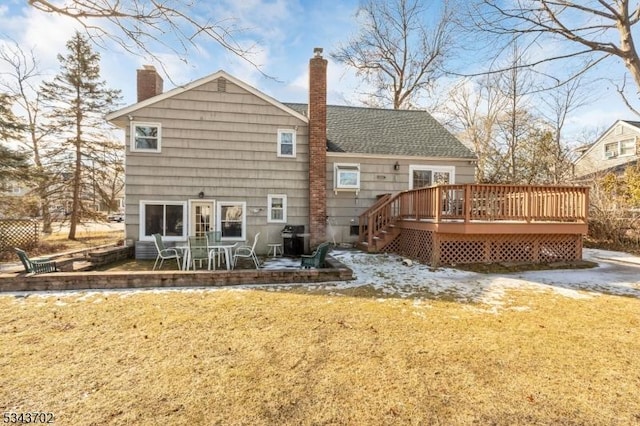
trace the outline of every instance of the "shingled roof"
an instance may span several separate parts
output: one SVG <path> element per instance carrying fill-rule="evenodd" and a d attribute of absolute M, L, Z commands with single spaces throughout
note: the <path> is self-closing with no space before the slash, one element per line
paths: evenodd
<path fill-rule="evenodd" d="M 449 132 L 426 111 L 408 110 L 396 110 L 327 105 L 327 148 L 328 152 L 432 157 L 476 158 L 475 154 Z M 307 104 L 283 103 L 288 107 L 304 115 L 307 111 Z"/>

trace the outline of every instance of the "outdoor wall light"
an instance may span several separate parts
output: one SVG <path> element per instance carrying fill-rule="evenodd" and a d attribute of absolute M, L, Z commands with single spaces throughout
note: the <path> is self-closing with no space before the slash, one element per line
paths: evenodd
<path fill-rule="evenodd" d="M 203 191 L 201 191 L 198 193 L 198 197 L 201 199 L 204 198 L 204 194 L 205 195 Z"/>
<path fill-rule="evenodd" d="M 393 167 L 394 167 L 394 170 L 397 171 L 400 169 L 400 165 L 398 161 L 396 161 L 396 162 Z"/>

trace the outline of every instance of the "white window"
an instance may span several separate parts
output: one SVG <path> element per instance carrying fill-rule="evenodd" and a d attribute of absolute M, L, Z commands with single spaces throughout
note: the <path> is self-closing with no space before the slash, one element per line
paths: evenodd
<path fill-rule="evenodd" d="M 455 183 L 455 166 L 440 166 L 418 165 L 409 165 L 409 189 L 415 189 L 440 184 L 451 184 Z"/>
<path fill-rule="evenodd" d="M 619 156 L 627 156 L 636 154 L 636 142 L 635 138 L 629 139 L 622 140 L 615 142 L 611 142 L 604 145 L 604 155 L 605 159 L 610 159 L 615 158 Z"/>
<path fill-rule="evenodd" d="M 605 144 L 604 150 L 605 150 L 604 154 L 606 159 L 617 157 L 619 153 L 618 150 L 618 142 L 615 142 L 611 143 Z"/>
<path fill-rule="evenodd" d="M 161 152 L 161 125 L 158 123 L 152 123 L 132 122 L 131 127 L 131 151 L 138 152 Z"/>
<path fill-rule="evenodd" d="M 246 240 L 246 202 L 237 202 L 217 201 L 217 224 L 216 229 L 221 231 L 221 237 L 222 241 L 229 240 L 243 241 Z"/>
<path fill-rule="evenodd" d="M 360 188 L 360 164 L 334 164 L 334 190 L 356 190 L 356 193 Z"/>
<path fill-rule="evenodd" d="M 278 137 L 277 156 L 280 157 L 296 157 L 296 134 L 295 130 L 287 129 L 279 129 L 277 133 Z"/>
<path fill-rule="evenodd" d="M 271 223 L 285 223 L 287 220 L 287 196 L 280 194 L 268 194 L 268 217 L 267 221 Z"/>
<path fill-rule="evenodd" d="M 630 155 L 634 155 L 636 152 L 636 143 L 635 139 L 626 139 L 628 140 L 624 140 L 620 141 L 620 146 L 619 153 L 620 151 L 620 156 Z"/>
<path fill-rule="evenodd" d="M 168 240 L 183 240 L 186 236 L 186 203 L 182 202 L 150 201 L 140 201 L 140 240 L 152 240 L 152 235 L 158 233 Z"/>

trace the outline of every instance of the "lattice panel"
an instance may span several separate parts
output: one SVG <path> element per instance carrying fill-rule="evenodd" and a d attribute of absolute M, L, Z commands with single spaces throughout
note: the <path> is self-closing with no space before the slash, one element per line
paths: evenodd
<path fill-rule="evenodd" d="M 440 253 L 439 264 L 474 263 L 485 262 L 489 263 L 502 262 L 530 262 L 530 263 L 579 260 L 581 252 L 581 236 L 572 234 L 562 235 L 531 235 L 527 234 L 509 235 L 472 235 L 440 234 Z"/>
<path fill-rule="evenodd" d="M 433 233 L 428 231 L 414 230 L 403 230 L 403 238 L 400 247 L 400 252 L 402 255 L 428 263 L 432 263 L 433 245 Z M 404 231 L 410 231 L 405 238 Z"/>
<path fill-rule="evenodd" d="M 392 241 L 388 243 L 383 247 L 379 250 L 380 252 L 395 253 L 400 253 L 400 245 L 401 237 L 402 233 L 397 236 Z"/>
<path fill-rule="evenodd" d="M 402 229 L 401 234 L 379 251 L 392 252 L 428 263 L 434 266 L 468 263 L 525 262 L 532 263 L 581 260 L 582 244 L 581 235 L 571 234 L 518 234 L 510 235 L 446 234 L 438 234 L 428 231 L 408 229 Z"/>
<path fill-rule="evenodd" d="M 468 263 L 480 263 L 484 262 L 484 242 L 475 240 L 465 241 L 458 240 L 446 241 L 441 241 L 440 246 L 440 263 L 445 264 Z"/>
<path fill-rule="evenodd" d="M 569 237 L 563 240 L 547 238 L 540 242 L 540 249 L 539 253 L 540 261 L 544 262 L 548 262 L 572 260 L 580 260 L 581 256 L 577 254 L 581 252 L 581 236 L 570 235 L 573 237 L 573 242 Z"/>
<path fill-rule="evenodd" d="M 489 262 L 534 262 L 533 249 L 534 241 L 531 240 L 532 235 L 505 235 L 490 242 L 491 249 L 490 251 Z"/>
<path fill-rule="evenodd" d="M 39 225 L 37 221 L 32 220 L 2 219 L 0 222 L 0 251 L 6 251 L 11 250 L 15 247 L 26 249 L 33 247 L 38 243 L 39 237 Z"/>

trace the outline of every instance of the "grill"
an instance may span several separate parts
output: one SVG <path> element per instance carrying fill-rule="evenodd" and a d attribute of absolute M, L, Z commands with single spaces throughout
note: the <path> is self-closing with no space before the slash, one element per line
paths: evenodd
<path fill-rule="evenodd" d="M 299 256 L 304 254 L 304 236 L 303 236 L 305 229 L 305 225 L 286 225 L 281 232 L 281 235 L 283 239 L 283 254 L 286 256 Z"/>

